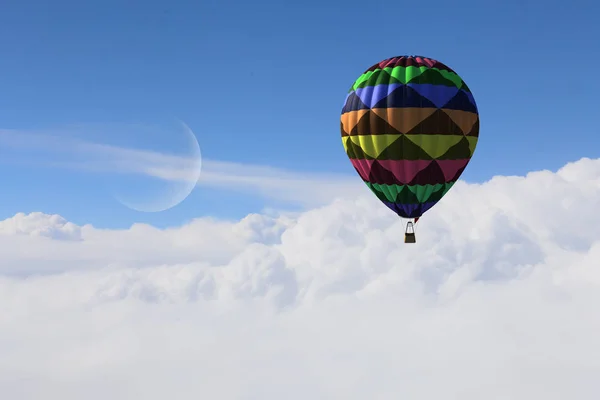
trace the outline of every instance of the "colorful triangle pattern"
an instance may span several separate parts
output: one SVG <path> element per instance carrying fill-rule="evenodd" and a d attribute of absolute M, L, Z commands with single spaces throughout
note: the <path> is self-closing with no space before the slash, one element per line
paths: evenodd
<path fill-rule="evenodd" d="M 447 193 L 463 172 L 475 151 L 479 135 L 479 114 L 472 92 L 456 72 L 437 60 L 419 56 L 399 56 L 384 60 L 370 67 L 354 82 L 346 98 L 342 111 L 340 127 L 344 148 L 354 168 L 372 191 L 385 205 L 404 218 L 417 218 L 432 207 Z"/>

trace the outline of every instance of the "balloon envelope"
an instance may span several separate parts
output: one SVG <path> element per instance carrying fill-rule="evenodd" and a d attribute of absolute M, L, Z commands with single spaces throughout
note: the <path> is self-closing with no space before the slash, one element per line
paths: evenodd
<path fill-rule="evenodd" d="M 458 179 L 471 159 L 477 144 L 479 133 L 479 115 L 473 95 L 463 80 L 450 68 L 435 59 L 418 56 L 400 56 L 384 60 L 367 69 L 353 84 L 346 98 L 341 117 L 341 131 L 344 148 L 356 171 L 371 190 L 385 205 L 404 218 L 418 218 L 438 202 Z"/>

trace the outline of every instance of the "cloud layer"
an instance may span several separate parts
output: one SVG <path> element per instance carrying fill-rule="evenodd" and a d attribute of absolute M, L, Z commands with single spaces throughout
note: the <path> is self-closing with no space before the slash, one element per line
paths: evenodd
<path fill-rule="evenodd" d="M 0 394 L 9 399 L 250 399 L 441 399 L 597 399 L 600 395 L 600 312 L 600 160 L 583 159 L 556 172 L 534 172 L 525 177 L 497 177 L 481 185 L 459 184 L 419 222 L 416 245 L 403 244 L 403 224 L 372 197 L 351 197 L 299 214 L 250 215 L 236 223 L 202 218 L 183 226 L 162 230 L 146 225 L 135 225 L 127 230 L 104 230 L 72 224 L 62 218 L 41 213 L 19 214 L 0 223 L 0 379 Z"/>

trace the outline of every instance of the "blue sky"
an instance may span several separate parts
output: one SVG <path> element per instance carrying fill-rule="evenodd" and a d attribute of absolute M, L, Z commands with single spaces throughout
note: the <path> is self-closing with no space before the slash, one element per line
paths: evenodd
<path fill-rule="evenodd" d="M 481 137 L 476 154 L 462 178 L 478 183 L 496 175 L 524 174 L 531 170 L 554 169 L 582 157 L 600 157 L 600 137 L 596 120 L 600 83 L 595 78 L 600 60 L 598 16 L 600 8 L 592 2 L 492 1 L 367 2 L 349 1 L 260 2 L 214 1 L 148 1 L 56 2 L 29 1 L 4 3 L 0 15 L 0 128 L 23 139 L 19 147 L 1 142 L 0 178 L 5 182 L 0 205 L 0 218 L 31 211 L 55 212 L 78 224 L 90 223 L 102 227 L 123 227 L 137 221 L 165 226 L 205 215 L 234 218 L 269 207 L 290 206 L 289 199 L 273 193 L 284 186 L 258 184 L 267 198 L 250 189 L 240 191 L 238 183 L 199 186 L 181 205 L 161 213 L 140 213 L 125 208 L 112 197 L 111 190 L 127 186 L 130 191 L 144 188 L 146 178 L 59 164 L 71 139 L 163 153 L 186 151 L 185 134 L 173 128 L 149 133 L 123 124 L 161 124 L 179 117 L 195 132 L 202 150 L 203 161 L 216 175 L 229 168 L 231 175 L 254 170 L 256 180 L 268 165 L 268 177 L 277 177 L 279 168 L 293 172 L 295 178 L 325 174 L 320 189 L 344 175 L 359 180 L 345 156 L 339 135 L 339 114 L 348 87 L 367 67 L 384 58 L 404 54 L 418 54 L 438 59 L 455 69 L 473 90 L 481 114 Z M 74 156 L 69 155 L 85 162 L 90 152 Z"/>

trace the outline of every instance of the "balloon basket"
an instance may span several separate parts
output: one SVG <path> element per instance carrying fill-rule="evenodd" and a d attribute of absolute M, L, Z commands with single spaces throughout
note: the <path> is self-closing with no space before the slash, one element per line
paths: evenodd
<path fill-rule="evenodd" d="M 414 229 L 413 223 L 412 222 L 408 222 L 406 229 L 404 242 L 407 243 L 416 243 L 416 239 Z"/>

